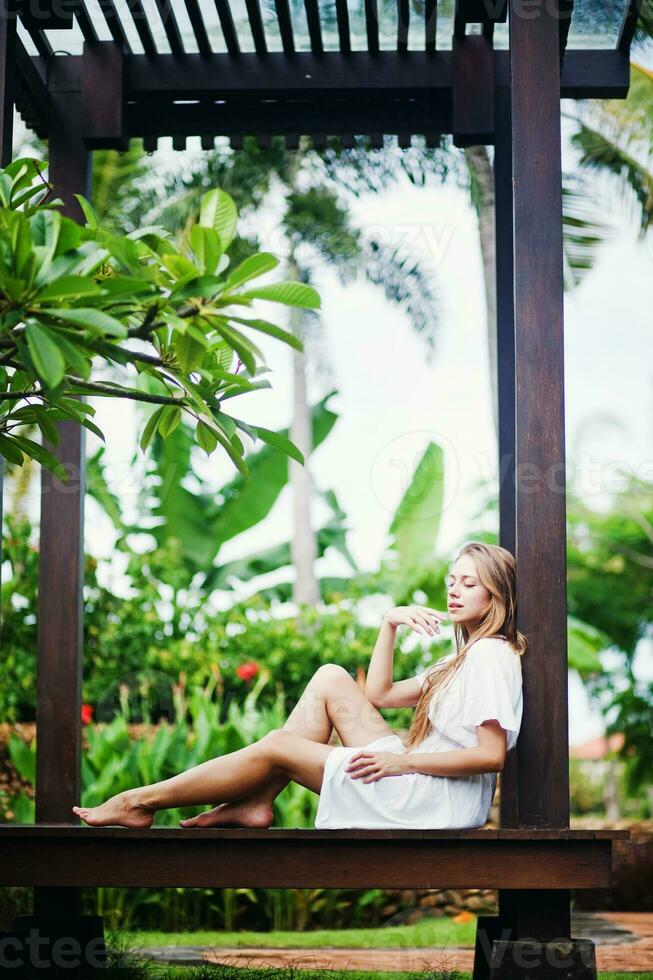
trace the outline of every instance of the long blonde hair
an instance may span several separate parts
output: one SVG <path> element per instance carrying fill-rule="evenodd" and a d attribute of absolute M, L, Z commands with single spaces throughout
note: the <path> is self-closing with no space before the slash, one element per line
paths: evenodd
<path fill-rule="evenodd" d="M 455 560 L 469 554 L 474 560 L 479 580 L 490 593 L 489 608 L 471 634 L 465 624 L 454 624 L 456 654 L 449 662 L 430 672 L 417 705 L 409 732 L 404 742 L 405 748 L 409 749 L 418 744 L 427 736 L 430 727 L 429 710 L 432 699 L 447 686 L 464 662 L 469 647 L 476 640 L 501 634 L 510 642 L 515 653 L 522 656 L 528 647 L 526 637 L 516 628 L 516 562 L 511 552 L 501 546 L 472 541 L 465 544 L 458 553 Z"/>

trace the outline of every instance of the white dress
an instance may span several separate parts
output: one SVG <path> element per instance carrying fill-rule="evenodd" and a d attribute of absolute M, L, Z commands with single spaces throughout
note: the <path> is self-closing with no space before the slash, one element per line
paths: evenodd
<path fill-rule="evenodd" d="M 318 829 L 366 828 L 371 829 L 430 829 L 482 827 L 486 823 L 496 786 L 496 772 L 461 777 L 450 777 L 413 773 L 382 777 L 366 784 L 361 777 L 353 778 L 345 771 L 351 757 L 362 748 L 404 754 L 449 751 L 478 745 L 476 726 L 489 719 L 497 719 L 507 733 L 507 751 L 514 747 L 519 733 L 523 710 L 521 659 L 508 640 L 491 637 L 475 641 L 469 649 L 464 661 L 444 690 L 438 693 L 439 705 L 429 704 L 430 730 L 421 743 L 407 751 L 399 735 L 391 734 L 357 747 L 336 746 L 327 757 L 314 827 Z M 416 675 L 422 687 L 429 670 L 437 670 L 455 656 L 455 651 Z"/>

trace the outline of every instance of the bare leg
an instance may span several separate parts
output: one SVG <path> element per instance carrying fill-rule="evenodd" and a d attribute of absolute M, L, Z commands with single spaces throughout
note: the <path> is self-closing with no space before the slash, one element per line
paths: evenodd
<path fill-rule="evenodd" d="M 237 751 L 208 761 L 164 781 L 118 794 L 99 807 L 91 808 L 73 807 L 73 811 L 91 826 L 117 825 L 129 827 L 150 827 L 156 810 L 174 807 L 208 804 L 217 798 L 226 802 L 239 799 L 255 793 L 274 776 L 296 780 L 319 794 L 326 759 L 332 749 L 307 739 L 284 732 L 277 731 L 255 743 Z"/>
<path fill-rule="evenodd" d="M 325 664 L 315 672 L 280 732 L 290 732 L 323 744 L 330 742 L 334 724 L 344 745 L 364 745 L 393 731 L 346 670 L 338 665 Z M 273 821 L 273 802 L 290 780 L 286 776 L 272 775 L 257 791 L 239 800 L 223 803 L 195 817 L 180 821 L 182 827 L 236 826 L 269 827 Z"/>

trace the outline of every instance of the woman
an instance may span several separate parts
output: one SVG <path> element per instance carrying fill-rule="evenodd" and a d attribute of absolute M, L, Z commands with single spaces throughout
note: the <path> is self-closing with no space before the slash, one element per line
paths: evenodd
<path fill-rule="evenodd" d="M 320 794 L 315 828 L 408 828 L 423 829 L 481 827 L 486 821 L 496 785 L 496 773 L 503 768 L 505 755 L 517 741 L 522 715 L 521 657 L 526 650 L 526 638 L 516 629 L 515 560 L 510 552 L 498 546 L 470 541 L 460 551 L 446 578 L 449 618 L 454 627 L 456 650 L 413 678 L 392 683 L 394 644 L 397 627 L 404 624 L 420 634 L 437 635 L 446 614 L 418 605 L 396 607 L 386 613 L 369 666 L 364 693 L 346 669 L 331 663 L 318 668 L 284 725 L 252 745 L 204 763 L 164 781 L 120 793 L 96 808 L 73 807 L 73 812 L 92 826 L 150 827 L 156 810 L 221 802 L 212 809 L 180 823 L 184 827 L 240 826 L 269 828 L 273 819 L 273 801 L 291 779 Z M 417 706 L 409 733 L 404 742 L 386 723 L 378 707 Z M 327 745 L 335 726 L 343 746 Z"/>

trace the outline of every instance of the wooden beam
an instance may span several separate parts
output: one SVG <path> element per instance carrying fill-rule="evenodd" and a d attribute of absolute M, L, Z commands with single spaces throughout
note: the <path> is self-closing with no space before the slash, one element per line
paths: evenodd
<path fill-rule="evenodd" d="M 494 61 L 491 43 L 479 34 L 474 36 L 453 37 L 453 119 L 452 123 L 454 144 L 461 147 L 493 142 L 495 125 L 494 116 L 495 87 L 494 82 Z"/>
<path fill-rule="evenodd" d="M 0 885 L 18 885 L 33 881 L 40 885 L 156 887 L 420 887 L 479 887 L 549 889 L 610 887 L 612 883 L 612 838 L 561 836 L 539 837 L 507 831 L 331 831 L 270 829 L 251 831 L 238 829 L 190 830 L 159 828 L 143 831 L 112 828 L 23 827 L 11 825 L 0 827 Z"/>
<path fill-rule="evenodd" d="M 341 95 L 347 99 L 354 95 L 392 98 L 400 95 L 451 96 L 453 72 L 452 51 L 409 51 L 404 54 L 383 50 L 373 57 L 367 52 L 352 52 L 345 57 L 339 52 L 325 52 L 320 57 L 308 52 L 297 52 L 290 58 L 279 52 L 271 52 L 263 59 L 252 53 L 243 53 L 237 57 L 224 53 L 205 58 L 192 54 L 179 58 L 162 53 L 153 59 L 143 55 L 125 55 L 125 90 L 127 99 L 214 99 L 237 95 L 247 99 L 290 99 Z M 566 98 L 626 97 L 629 79 L 628 58 L 616 51 L 568 51 L 560 83 L 560 96 Z M 57 59 L 66 63 L 51 84 L 69 90 L 81 84 L 81 55 Z M 501 88 L 509 85 L 509 55 L 507 51 L 494 51 L 495 84 Z M 45 61 L 34 57 L 39 69 L 45 70 Z"/>
<path fill-rule="evenodd" d="M 413 133 L 439 133 L 451 131 L 451 106 L 446 101 L 430 103 L 426 100 L 364 101 L 360 99 L 347 102 L 329 100 L 268 103 L 263 102 L 258 105 L 244 105 L 237 100 L 223 104 L 174 105 L 145 103 L 128 105 L 126 111 L 126 128 L 128 136 L 143 137 L 157 135 L 252 135 L 267 136 L 282 135 L 286 132 L 306 134 L 314 133 L 358 135 L 392 133 L 408 129 Z"/>
<path fill-rule="evenodd" d="M 524 18 L 511 0 L 510 18 L 511 109 L 513 182 L 516 447 L 516 553 L 518 568 L 518 626 L 530 643 L 523 663 L 525 712 L 519 741 L 519 824 L 524 827 L 566 827 L 569 823 L 567 665 L 566 536 L 562 223 L 558 21 L 553 11 L 543 3 L 536 18 Z"/>
<path fill-rule="evenodd" d="M 124 49 L 112 40 L 91 45 L 84 44 L 82 62 L 81 98 L 82 116 L 82 133 L 88 149 L 111 147 L 121 144 L 124 149 L 128 149 L 128 142 L 125 137 L 124 124 L 125 97 L 124 92 Z"/>

